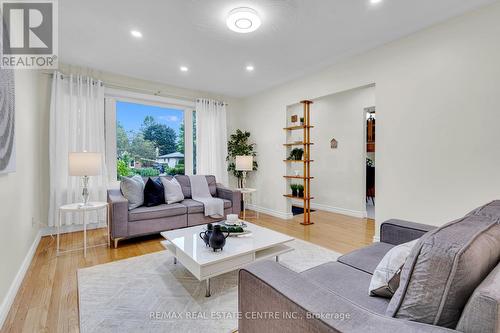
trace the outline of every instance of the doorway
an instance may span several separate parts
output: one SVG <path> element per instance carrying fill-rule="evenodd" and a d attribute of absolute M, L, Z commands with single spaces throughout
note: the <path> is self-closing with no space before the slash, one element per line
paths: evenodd
<path fill-rule="evenodd" d="M 375 192 L 375 182 L 376 162 L 375 158 L 376 144 L 376 111 L 375 107 L 370 107 L 365 109 L 366 117 L 366 205 L 367 217 L 371 219 L 375 219 Z"/>

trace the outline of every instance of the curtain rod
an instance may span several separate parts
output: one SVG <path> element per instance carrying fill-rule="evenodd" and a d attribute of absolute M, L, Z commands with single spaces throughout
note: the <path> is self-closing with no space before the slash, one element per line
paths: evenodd
<path fill-rule="evenodd" d="M 191 101 L 196 101 L 198 98 L 190 96 L 186 96 L 173 94 L 169 93 L 165 93 L 160 90 L 147 89 L 143 88 L 133 87 L 117 83 L 109 82 L 104 81 L 100 80 L 105 87 L 122 89 L 130 91 L 137 92 L 147 93 L 155 96 L 159 96 L 168 97 L 186 100 Z M 53 76 L 54 72 L 41 71 L 41 73 L 46 75 Z M 70 76 L 67 74 L 61 73 L 63 77 L 66 76 Z M 227 107 L 228 103 L 223 102 Z"/>

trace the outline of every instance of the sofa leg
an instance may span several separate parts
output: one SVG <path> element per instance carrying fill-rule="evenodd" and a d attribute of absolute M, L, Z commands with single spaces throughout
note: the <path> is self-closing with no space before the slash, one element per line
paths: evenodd
<path fill-rule="evenodd" d="M 114 243 L 114 247 L 116 250 L 118 246 L 118 242 L 124 238 L 115 238 L 113 239 Z"/>

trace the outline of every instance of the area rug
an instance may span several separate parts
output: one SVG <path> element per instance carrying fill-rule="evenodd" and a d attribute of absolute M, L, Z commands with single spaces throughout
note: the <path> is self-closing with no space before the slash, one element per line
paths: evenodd
<path fill-rule="evenodd" d="M 233 332 L 237 327 L 237 282 L 238 276 L 236 271 L 225 274 L 211 279 L 211 297 L 205 298 L 205 284 L 199 281 L 179 263 L 174 265 L 172 255 L 167 251 L 159 252 L 78 270 L 78 284 L 80 329 L 81 333 L 99 332 Z M 300 272 L 327 262 L 336 260 L 340 254 L 305 241 L 295 240 L 289 243 L 295 250 L 280 256 L 280 264 L 296 272 Z"/>

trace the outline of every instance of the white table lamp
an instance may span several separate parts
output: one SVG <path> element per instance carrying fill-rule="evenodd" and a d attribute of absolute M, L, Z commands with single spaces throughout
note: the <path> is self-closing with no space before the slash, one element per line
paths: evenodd
<path fill-rule="evenodd" d="M 236 156 L 236 164 L 235 168 L 237 171 L 241 171 L 243 175 L 242 183 L 242 187 L 245 188 L 246 186 L 246 173 L 253 170 L 253 156 Z"/>
<path fill-rule="evenodd" d="M 82 193 L 83 202 L 83 206 L 87 206 L 89 201 L 89 193 L 88 188 L 89 180 L 89 176 L 97 176 L 101 174 L 102 153 L 78 152 L 73 152 L 69 153 L 68 164 L 68 171 L 70 176 L 78 176 L 82 177 L 83 188 Z"/>

